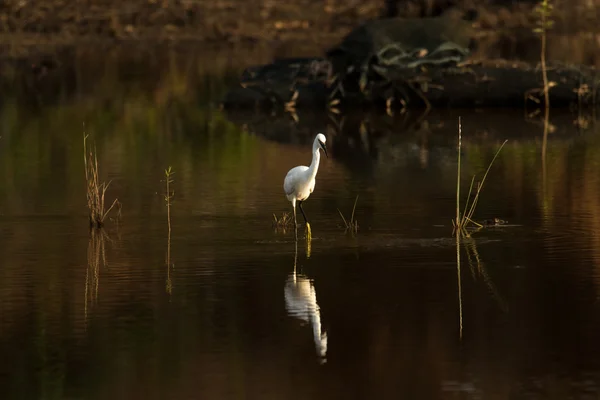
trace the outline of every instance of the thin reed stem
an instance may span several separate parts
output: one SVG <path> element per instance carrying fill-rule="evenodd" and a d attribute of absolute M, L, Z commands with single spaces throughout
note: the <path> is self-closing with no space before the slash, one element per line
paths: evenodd
<path fill-rule="evenodd" d="M 475 210 L 479 197 L 480 194 L 490 169 L 498 155 L 504 146 L 507 142 L 507 140 L 505 140 L 500 147 L 496 152 L 493 158 L 488 166 L 484 175 L 481 182 L 478 185 L 478 186 L 475 197 L 468 214 L 467 218 L 471 220 Z"/>
<path fill-rule="evenodd" d="M 355 212 L 358 199 L 358 195 L 357 195 L 354 203 L 351 215 L 350 220 L 347 220 L 339 209 L 337 209 L 338 212 L 343 221 L 346 232 L 350 230 L 353 234 L 357 233 L 358 229 L 358 223 L 355 219 Z"/>
<path fill-rule="evenodd" d="M 475 176 L 472 178 L 462 216 L 460 212 L 460 199 L 461 165 L 462 131 L 462 124 L 461 117 L 459 117 L 458 128 L 458 149 L 457 177 L 456 190 L 456 215 L 455 220 L 452 220 L 454 230 L 458 235 L 469 236 L 466 229 L 468 224 L 472 223 L 480 228 L 484 226 L 473 220 L 473 216 L 482 190 L 488 174 L 495 160 L 507 141 L 505 140 L 495 154 L 487 168 L 481 181 L 477 183 L 477 188 L 475 192 L 475 195 L 471 201 Z"/>
<path fill-rule="evenodd" d="M 459 115 L 458 128 L 458 157 L 457 174 L 456 197 L 456 227 L 460 227 L 461 223 L 460 212 L 460 188 L 461 166 L 461 151 L 462 129 L 461 118 Z"/>

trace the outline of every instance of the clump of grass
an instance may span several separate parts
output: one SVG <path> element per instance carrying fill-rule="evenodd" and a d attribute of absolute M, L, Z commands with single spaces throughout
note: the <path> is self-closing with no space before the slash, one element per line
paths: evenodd
<path fill-rule="evenodd" d="M 457 233 L 465 236 L 469 236 L 466 230 L 469 224 L 471 223 L 481 228 L 483 225 L 478 223 L 473 220 L 473 216 L 484 184 L 491 167 L 495 160 L 507 141 L 505 140 L 495 154 L 488 167 L 481 181 L 477 183 L 475 194 L 471 201 L 471 196 L 475 180 L 475 176 L 473 176 L 471 182 L 466 202 L 462 215 L 460 211 L 460 191 L 461 169 L 461 160 L 462 130 L 461 119 L 459 116 L 458 133 L 458 159 L 457 174 L 456 197 L 456 218 L 452 221 L 454 229 Z"/>
<path fill-rule="evenodd" d="M 84 134 L 84 160 L 85 176 L 87 184 L 87 203 L 89 211 L 89 222 L 90 228 L 101 228 L 104 224 L 105 219 L 113 208 L 117 205 L 121 206 L 117 198 L 115 199 L 109 208 L 105 210 L 105 194 L 111 182 L 100 182 L 99 175 L 98 163 L 95 149 L 88 152 L 87 143 L 87 135 Z"/>
<path fill-rule="evenodd" d="M 281 216 L 282 217 L 277 217 L 275 213 L 273 213 L 273 227 L 280 229 L 286 228 L 294 225 L 294 223 L 292 215 L 288 212 L 283 212 Z"/>
<path fill-rule="evenodd" d="M 352 232 L 350 233 L 356 234 L 358 230 L 358 223 L 356 219 L 355 218 L 355 213 L 358 197 L 357 195 L 356 197 L 350 219 L 346 219 L 340 210 L 338 208 L 338 213 L 339 213 L 343 221 L 345 228 L 345 232 Z"/>

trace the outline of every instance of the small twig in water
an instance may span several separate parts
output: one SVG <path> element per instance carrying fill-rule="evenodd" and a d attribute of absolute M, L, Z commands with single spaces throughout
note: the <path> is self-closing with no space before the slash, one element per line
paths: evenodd
<path fill-rule="evenodd" d="M 173 288 L 170 271 L 172 266 L 171 261 L 171 210 L 172 200 L 174 196 L 174 191 L 171 191 L 170 185 L 175 181 L 171 178 L 174 173 L 170 165 L 169 168 L 165 170 L 166 184 L 166 190 L 164 198 L 167 208 L 168 236 L 167 241 L 167 245 L 166 260 L 167 270 L 166 289 L 167 293 L 171 294 Z"/>
<path fill-rule="evenodd" d="M 164 197 L 167 208 L 167 212 L 168 226 L 169 232 L 171 232 L 171 211 L 172 199 L 175 193 L 170 190 L 170 184 L 173 183 L 173 179 L 171 178 L 174 174 L 170 165 L 169 168 L 165 170 L 166 184 L 166 192 Z"/>

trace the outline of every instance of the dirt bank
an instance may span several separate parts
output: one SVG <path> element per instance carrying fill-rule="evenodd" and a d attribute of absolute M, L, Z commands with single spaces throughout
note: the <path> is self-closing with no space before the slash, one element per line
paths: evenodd
<path fill-rule="evenodd" d="M 293 0 L 285 2 L 270 0 L 259 0 L 251 2 L 244 0 L 54 0 L 6 0 L 0 4 L 0 43 L 3 55 L 19 53 L 19 49 L 68 44 L 85 41 L 136 41 L 155 42 L 170 41 L 183 42 L 268 44 L 281 56 L 306 54 L 329 46 L 362 21 L 393 13 L 403 16 L 422 16 L 439 14 L 449 7 L 465 9 L 474 8 L 478 11 L 477 27 L 481 39 L 503 36 L 516 39 L 529 36 L 536 20 L 531 10 L 535 3 L 530 0 L 513 1 L 485 0 L 481 1 L 467 0 L 450 1 L 446 0 L 364 0 L 358 1 L 336 0 Z M 600 0 L 574 0 L 557 6 L 555 31 L 571 35 L 598 30 Z"/>

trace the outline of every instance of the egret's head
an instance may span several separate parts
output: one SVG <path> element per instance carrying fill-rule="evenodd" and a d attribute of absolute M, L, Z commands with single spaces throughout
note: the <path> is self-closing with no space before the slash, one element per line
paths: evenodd
<path fill-rule="evenodd" d="M 316 141 L 318 142 L 320 146 L 323 150 L 326 156 L 328 157 L 326 145 L 326 136 L 321 133 L 319 133 L 316 137 Z"/>

